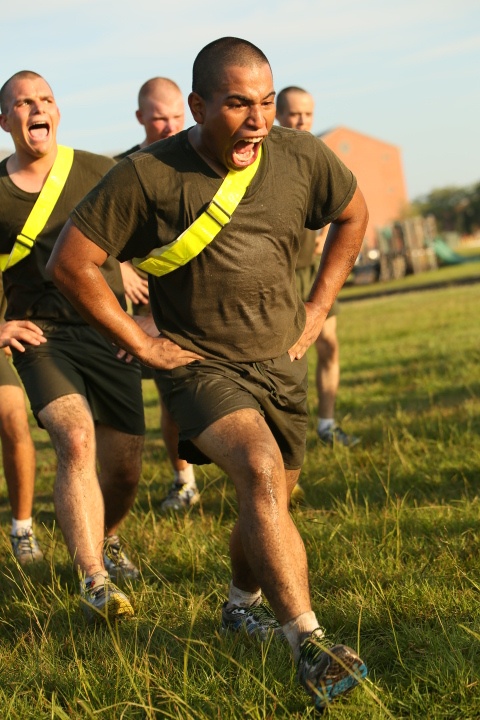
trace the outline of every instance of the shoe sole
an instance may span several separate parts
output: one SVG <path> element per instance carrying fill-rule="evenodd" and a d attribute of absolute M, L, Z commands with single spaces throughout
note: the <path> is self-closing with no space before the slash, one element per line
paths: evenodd
<path fill-rule="evenodd" d="M 96 609 L 82 598 L 83 608 L 87 621 L 91 623 L 99 620 L 106 621 L 113 621 L 130 618 L 134 616 L 134 610 L 128 599 L 112 596 L 102 609 Z"/>
<path fill-rule="evenodd" d="M 331 661 L 327 670 L 321 680 L 317 681 L 316 685 L 307 679 L 308 690 L 313 697 L 316 710 L 322 713 L 328 705 L 341 695 L 345 694 L 354 689 L 368 674 L 367 666 L 357 654 L 350 648 L 341 645 L 332 647 L 328 652 Z"/>
<path fill-rule="evenodd" d="M 192 497 L 187 505 L 181 503 L 177 504 L 169 504 L 165 505 L 166 501 L 161 504 L 160 509 L 162 513 L 175 512 L 185 512 L 198 503 L 200 499 L 200 495 Z"/>

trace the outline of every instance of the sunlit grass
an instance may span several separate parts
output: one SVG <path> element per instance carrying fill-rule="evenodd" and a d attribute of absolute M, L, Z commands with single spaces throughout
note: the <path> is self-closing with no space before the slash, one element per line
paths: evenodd
<path fill-rule="evenodd" d="M 311 419 L 302 478 L 308 504 L 293 511 L 308 553 L 313 602 L 318 618 L 334 639 L 357 646 L 370 669 L 368 682 L 332 707 L 328 717 L 341 719 L 404 718 L 452 719 L 480 717 L 480 552 L 480 412 L 480 384 L 478 330 L 479 285 L 461 287 L 344 303 L 338 322 L 341 341 L 342 379 L 336 416 L 346 430 L 363 438 L 354 450 L 322 448 L 315 439 L 315 388 L 308 391 Z M 38 469 L 35 522 L 48 558 L 44 565 L 21 573 L 11 557 L 8 538 L 10 514 L 5 495 L 0 505 L 0 718 L 126 718 L 251 719 L 315 717 L 307 696 L 297 684 L 288 648 L 282 643 L 260 644 L 244 637 L 224 637 L 219 634 L 220 609 L 229 583 L 228 536 L 237 515 L 232 485 L 214 465 L 196 470 L 202 502 L 184 517 L 162 517 L 158 510 L 172 478 L 158 427 L 158 406 L 152 382 L 145 385 L 148 432 L 141 488 L 133 511 L 122 529 L 143 576 L 139 584 L 126 588 L 136 607 L 135 620 L 112 627 L 87 628 L 78 606 L 76 579 L 54 519 L 51 494 L 55 464 L 46 433 L 34 428 Z M 313 382 L 314 354 L 310 354 L 310 373 Z"/>

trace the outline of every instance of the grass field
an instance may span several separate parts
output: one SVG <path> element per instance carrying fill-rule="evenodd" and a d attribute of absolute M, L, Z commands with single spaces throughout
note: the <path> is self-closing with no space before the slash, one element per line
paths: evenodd
<path fill-rule="evenodd" d="M 480 284 L 344 302 L 339 320 L 342 355 L 342 379 L 337 416 L 346 430 L 362 437 L 361 445 L 352 450 L 321 448 L 315 440 L 315 392 L 310 388 L 311 421 L 302 480 L 309 504 L 293 511 L 308 552 L 313 601 L 317 616 L 335 639 L 357 647 L 371 670 L 367 683 L 331 707 L 328 716 L 334 720 L 385 718 L 472 719 L 480 717 L 480 503 L 480 390 L 478 313 Z M 78 607 L 77 584 L 60 533 L 56 530 L 52 502 L 54 458 L 46 433 L 34 428 L 39 465 L 34 519 L 49 562 L 21 574 L 9 551 L 9 509 L 4 492 L 0 506 L 0 717 L 16 720 L 58 718 L 158 718 L 219 719 L 314 718 L 307 695 L 296 684 L 288 648 L 277 640 L 263 646 L 249 638 L 219 635 L 219 614 L 229 581 L 228 536 L 236 516 L 234 495 L 229 481 L 213 465 L 197 471 L 202 503 L 184 517 L 161 517 L 158 508 L 170 482 L 170 472 L 158 427 L 158 407 L 151 383 L 144 384 L 148 429 L 141 487 L 136 504 L 122 531 L 142 571 L 142 581 L 128 590 L 136 606 L 136 619 L 114 627 L 87 628 Z M 313 379 L 314 355 L 309 368 Z"/>

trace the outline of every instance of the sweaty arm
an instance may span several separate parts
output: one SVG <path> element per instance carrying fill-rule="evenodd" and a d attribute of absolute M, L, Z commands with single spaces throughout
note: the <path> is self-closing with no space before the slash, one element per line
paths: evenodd
<path fill-rule="evenodd" d="M 108 257 L 107 253 L 88 238 L 69 220 L 61 232 L 47 265 L 47 271 L 59 289 L 86 320 L 113 343 L 149 366 L 160 369 L 172 369 L 202 357 L 186 350 L 164 337 L 151 337 L 123 310 L 99 269 Z"/>
<path fill-rule="evenodd" d="M 329 311 L 333 303 L 351 271 L 362 245 L 368 220 L 368 210 L 361 191 L 357 188 L 349 204 L 330 226 L 322 254 L 321 263 L 308 300 L 305 304 L 306 314 L 306 323 L 303 333 L 295 344 L 289 351 L 291 360 L 300 359 L 315 341 L 320 333 Z"/>

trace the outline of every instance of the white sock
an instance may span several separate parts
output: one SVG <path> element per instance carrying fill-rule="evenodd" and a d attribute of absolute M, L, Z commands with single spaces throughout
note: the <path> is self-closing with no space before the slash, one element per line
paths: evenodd
<path fill-rule="evenodd" d="M 12 521 L 11 534 L 13 536 L 19 536 L 24 534 L 24 533 L 32 530 L 32 517 L 24 520 L 18 520 L 12 517 Z"/>
<path fill-rule="evenodd" d="M 86 577 L 83 581 L 84 586 L 89 582 L 94 580 L 94 587 L 97 587 L 105 584 L 105 583 L 108 578 L 108 573 L 99 571 L 93 575 Z M 82 585 L 82 580 L 81 583 Z"/>
<path fill-rule="evenodd" d="M 249 607 L 251 607 L 261 596 L 261 589 L 253 593 L 244 591 L 234 586 L 231 581 L 229 591 L 228 606 Z"/>
<path fill-rule="evenodd" d="M 193 465 L 189 464 L 185 469 L 178 471 L 174 471 L 174 480 L 175 484 L 180 484 L 189 487 L 195 486 L 195 479 Z"/>
<path fill-rule="evenodd" d="M 332 418 L 324 419 L 326 418 L 318 418 L 317 427 L 317 429 L 318 433 L 322 433 L 328 431 L 328 430 L 333 428 L 335 423 L 334 419 Z"/>
<path fill-rule="evenodd" d="M 319 630 L 319 624 L 316 618 L 314 611 L 308 611 L 301 614 L 284 625 L 283 624 L 282 629 L 291 647 L 293 654 L 295 664 L 297 663 L 300 653 L 300 645 L 303 640 L 315 630 Z"/>

